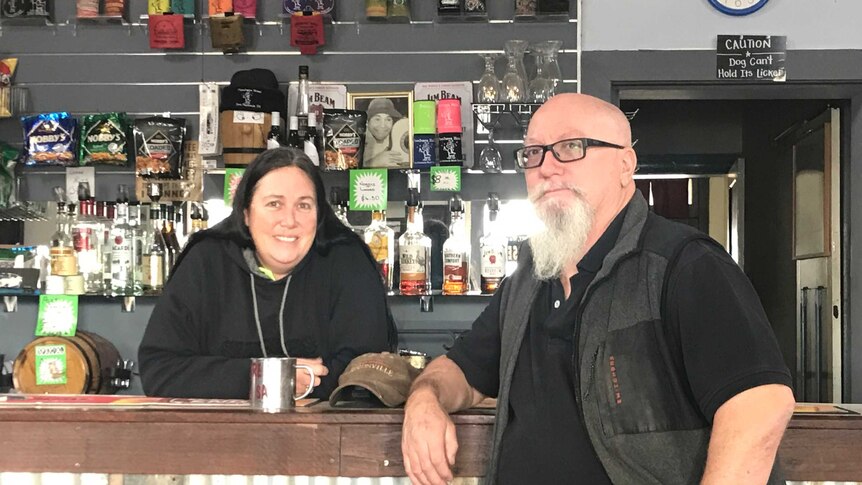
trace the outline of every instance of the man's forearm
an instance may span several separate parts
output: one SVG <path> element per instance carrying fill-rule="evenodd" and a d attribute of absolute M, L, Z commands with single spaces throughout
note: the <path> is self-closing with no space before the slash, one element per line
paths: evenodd
<path fill-rule="evenodd" d="M 411 388 L 411 395 L 429 392 L 435 396 L 444 410 L 449 413 L 469 408 L 477 404 L 484 399 L 483 395 L 470 386 L 460 368 L 451 360 L 444 355 L 433 360 L 414 382 Z"/>
<path fill-rule="evenodd" d="M 709 445 L 707 462 L 702 485 L 734 484 L 762 484 L 767 483 L 783 433 L 792 414 L 794 402 L 791 390 L 784 385 L 764 385 L 747 390 L 733 397 L 720 407 L 715 416 Z"/>

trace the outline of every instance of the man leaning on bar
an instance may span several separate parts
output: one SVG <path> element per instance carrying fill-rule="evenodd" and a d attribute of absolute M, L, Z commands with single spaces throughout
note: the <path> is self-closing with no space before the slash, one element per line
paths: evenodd
<path fill-rule="evenodd" d="M 434 360 L 414 383 L 405 410 L 402 445 L 406 471 L 415 484 L 441 484 L 453 480 L 452 468 L 458 446 L 455 427 L 447 414 L 476 405 L 487 396 L 498 398 L 492 452 L 486 480 L 498 484 L 768 484 L 783 483 L 774 459 L 785 428 L 794 410 L 791 378 L 758 297 L 746 276 L 719 244 L 692 228 L 654 215 L 632 179 L 638 165 L 627 118 L 616 106 L 586 95 L 564 94 L 551 98 L 534 115 L 515 161 L 524 169 L 529 197 L 545 227 L 523 248 L 516 273 L 505 280 L 485 310 L 447 355 Z"/>

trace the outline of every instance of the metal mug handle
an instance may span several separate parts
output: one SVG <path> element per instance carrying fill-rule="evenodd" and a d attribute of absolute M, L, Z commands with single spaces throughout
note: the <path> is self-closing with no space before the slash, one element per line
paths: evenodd
<path fill-rule="evenodd" d="M 295 369 L 297 370 L 301 368 L 305 369 L 310 375 L 310 380 L 307 388 L 305 392 L 299 396 L 295 396 L 294 399 L 297 400 L 302 399 L 309 395 L 313 391 L 314 387 L 315 376 L 313 370 L 310 366 L 306 365 L 295 365 Z"/>

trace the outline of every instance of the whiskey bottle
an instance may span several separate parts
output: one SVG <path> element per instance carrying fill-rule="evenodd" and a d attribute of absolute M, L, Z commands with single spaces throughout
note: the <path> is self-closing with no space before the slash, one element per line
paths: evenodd
<path fill-rule="evenodd" d="M 495 292 L 506 273 L 506 262 L 507 238 L 500 233 L 497 222 L 497 218 L 499 210 L 499 196 L 495 193 L 490 193 L 488 199 L 489 220 L 487 230 L 480 240 L 480 252 L 481 256 L 480 269 L 481 293 L 486 294 L 491 294 Z"/>
<path fill-rule="evenodd" d="M 67 211 L 67 205 L 63 202 L 58 202 L 57 207 L 57 228 L 51 238 L 49 251 L 51 275 L 69 276 L 78 274 L 77 258 L 70 232 L 70 219 L 69 215 L 74 206 L 70 205 Z"/>
<path fill-rule="evenodd" d="M 458 295 L 466 293 L 469 289 L 469 274 L 471 250 L 469 238 L 466 232 L 466 224 L 464 216 L 464 205 L 460 196 L 456 195 L 450 199 L 449 207 L 451 216 L 450 235 L 443 245 L 442 251 L 443 263 L 443 277 L 442 294 L 447 295 Z"/>
<path fill-rule="evenodd" d="M 282 138 L 280 122 L 280 113 L 274 110 L 271 114 L 271 126 L 267 135 L 266 144 L 267 149 L 279 148 L 282 144 Z"/>
<path fill-rule="evenodd" d="M 393 280 L 394 250 L 395 237 L 394 232 L 386 223 L 384 211 L 372 211 L 372 223 L 364 230 L 364 239 L 379 267 L 383 281 L 387 291 L 392 289 Z"/>
<path fill-rule="evenodd" d="M 431 240 L 423 231 L 421 212 L 418 191 L 410 188 L 407 204 L 407 229 L 399 239 L 400 282 L 399 286 L 401 294 L 408 295 L 418 295 L 427 294 L 430 290 L 430 264 Z"/>

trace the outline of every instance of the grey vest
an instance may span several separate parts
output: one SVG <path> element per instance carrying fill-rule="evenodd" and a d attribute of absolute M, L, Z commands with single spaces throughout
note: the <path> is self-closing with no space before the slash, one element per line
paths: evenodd
<path fill-rule="evenodd" d="M 662 323 L 662 308 L 666 269 L 670 261 L 674 261 L 685 242 L 694 239 L 712 240 L 687 226 L 669 221 L 649 213 L 647 203 L 638 191 L 629 203 L 617 243 L 605 258 L 601 269 L 585 292 L 576 324 L 578 382 L 575 387 L 583 415 L 572 419 L 583 419 L 591 442 L 608 475 L 615 484 L 698 484 L 704 471 L 711 427 L 699 410 L 686 380 L 677 335 Z M 487 483 L 495 483 L 501 442 L 507 423 L 511 380 L 529 318 L 531 307 L 541 283 L 532 275 L 532 255 L 524 250 L 516 273 L 502 289 L 500 385 L 491 459 L 486 476 Z M 774 469 L 769 484 L 780 483 Z"/>

